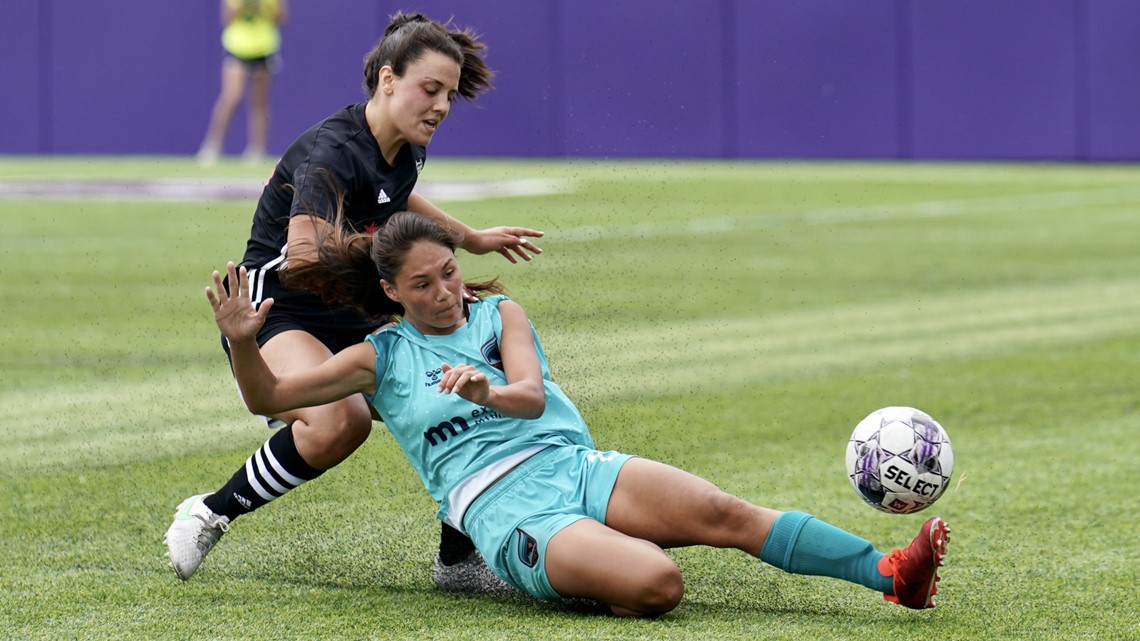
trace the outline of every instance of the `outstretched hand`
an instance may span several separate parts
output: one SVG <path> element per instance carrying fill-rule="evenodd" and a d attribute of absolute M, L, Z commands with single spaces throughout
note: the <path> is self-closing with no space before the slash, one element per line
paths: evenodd
<path fill-rule="evenodd" d="M 443 393 L 455 393 L 464 399 L 480 405 L 485 405 L 490 397 L 490 384 L 489 379 L 472 365 L 460 364 L 453 367 L 444 362 L 441 367 L 442 375 L 438 390 Z"/>
<path fill-rule="evenodd" d="M 238 271 L 233 262 L 228 262 L 227 267 L 227 281 L 230 289 L 226 288 L 218 271 L 213 271 L 214 288 L 206 287 L 206 296 L 213 309 L 215 322 L 222 333 L 229 341 L 234 342 L 252 339 L 264 324 L 267 314 L 273 303 L 273 298 L 263 300 L 259 307 L 255 308 L 250 299 L 247 271 L 243 265 Z M 232 291 L 236 284 L 237 294 L 233 295 Z"/>
<path fill-rule="evenodd" d="M 485 254 L 493 251 L 499 253 L 512 263 L 517 263 L 516 255 L 526 261 L 531 260 L 533 254 L 542 254 L 542 249 L 530 242 L 527 237 L 542 237 L 544 232 L 522 227 L 501 226 L 482 230 L 477 230 L 466 238 L 463 244 L 464 249 L 474 254 Z"/>

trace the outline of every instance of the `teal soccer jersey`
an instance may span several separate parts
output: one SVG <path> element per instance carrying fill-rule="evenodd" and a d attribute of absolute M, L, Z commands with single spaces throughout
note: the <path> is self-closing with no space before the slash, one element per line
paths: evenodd
<path fill-rule="evenodd" d="M 377 351 L 376 369 L 377 385 L 375 394 L 368 398 L 417 471 L 426 489 L 440 505 L 439 518 L 446 516 L 448 493 L 461 481 L 490 464 L 535 446 L 575 444 L 593 448 L 593 442 L 583 418 L 562 390 L 550 378 L 548 364 L 538 336 L 531 330 L 542 369 L 546 396 L 545 412 L 537 419 L 510 418 L 454 395 L 438 392 L 442 363 L 472 365 L 488 376 L 491 385 L 507 385 L 499 350 L 502 326 L 498 305 L 507 298 L 498 294 L 470 304 L 467 323 L 450 335 L 424 335 L 406 321 L 367 337 Z"/>

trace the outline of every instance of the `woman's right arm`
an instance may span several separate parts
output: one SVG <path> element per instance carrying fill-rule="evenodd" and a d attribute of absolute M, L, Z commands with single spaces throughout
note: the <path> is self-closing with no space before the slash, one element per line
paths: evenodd
<path fill-rule="evenodd" d="M 323 233 L 326 226 L 331 223 L 315 215 L 299 214 L 291 217 L 289 223 L 287 231 L 287 247 L 286 254 L 287 260 L 294 259 L 306 260 L 311 258 L 315 258 L 318 239 Z"/>
<path fill-rule="evenodd" d="M 213 274 L 216 291 L 207 287 L 206 294 L 213 309 L 216 324 L 228 342 L 234 375 L 249 411 L 259 414 L 275 415 L 289 410 L 326 404 L 359 393 L 372 393 L 375 389 L 375 350 L 364 342 L 344 350 L 318 366 L 280 377 L 274 374 L 260 353 L 256 338 L 273 303 L 272 299 L 266 299 L 256 310 L 249 298 L 247 274 L 243 266 L 239 271 L 231 261 L 227 267 L 229 290 L 225 289 L 218 271 Z M 236 282 L 237 294 L 232 294 Z"/>

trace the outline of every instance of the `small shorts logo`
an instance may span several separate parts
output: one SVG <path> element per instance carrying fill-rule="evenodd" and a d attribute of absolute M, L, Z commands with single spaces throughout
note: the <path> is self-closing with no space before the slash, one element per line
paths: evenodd
<path fill-rule="evenodd" d="M 532 568 L 536 566 L 539 558 L 539 553 L 536 539 L 520 529 L 516 528 L 519 538 L 518 554 L 521 562 L 528 567 Z"/>
<path fill-rule="evenodd" d="M 618 452 L 613 451 L 603 452 L 594 450 L 587 455 L 587 460 L 592 463 L 602 462 L 603 463 L 607 463 L 617 458 Z"/>

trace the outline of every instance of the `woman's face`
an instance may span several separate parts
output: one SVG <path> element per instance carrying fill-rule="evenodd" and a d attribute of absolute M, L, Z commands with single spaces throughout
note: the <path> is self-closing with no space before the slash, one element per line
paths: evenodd
<path fill-rule="evenodd" d="M 403 77 L 395 76 L 389 67 L 382 68 L 379 91 L 385 92 L 389 98 L 389 115 L 400 137 L 413 144 L 426 146 L 450 110 L 451 104 L 457 94 L 461 68 L 452 58 L 435 51 L 427 51 L 416 61 L 408 66 Z"/>
<path fill-rule="evenodd" d="M 388 297 L 404 305 L 406 319 L 423 334 L 449 334 L 466 322 L 463 306 L 463 281 L 459 266 L 452 250 L 435 242 L 422 240 L 413 244 L 405 256 L 403 265 L 395 278 L 395 283 L 380 281 Z"/>

